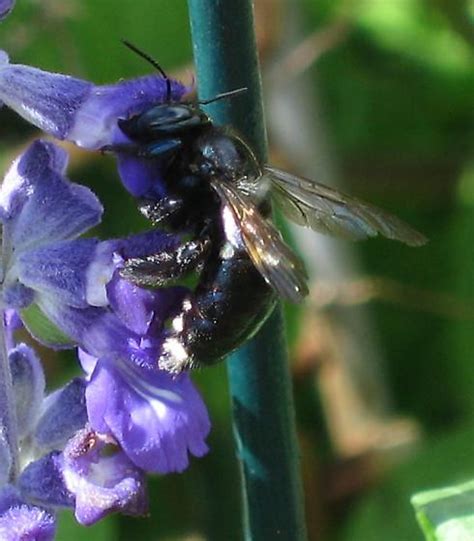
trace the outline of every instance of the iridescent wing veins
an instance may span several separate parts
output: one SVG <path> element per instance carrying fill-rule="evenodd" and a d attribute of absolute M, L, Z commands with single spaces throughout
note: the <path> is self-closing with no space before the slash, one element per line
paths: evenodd
<path fill-rule="evenodd" d="M 402 242 L 410 246 L 421 246 L 427 242 L 426 237 L 396 217 L 376 207 L 311 180 L 300 177 L 270 166 L 264 166 L 265 176 L 271 180 L 273 197 L 286 216 L 295 223 L 305 226 L 322 233 L 334 235 L 354 240 L 358 240 L 373 237 L 379 234 L 388 238 Z"/>

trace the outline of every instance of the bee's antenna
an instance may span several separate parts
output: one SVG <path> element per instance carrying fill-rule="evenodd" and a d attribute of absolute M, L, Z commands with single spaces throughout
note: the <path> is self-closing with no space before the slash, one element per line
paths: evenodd
<path fill-rule="evenodd" d="M 234 90 L 219 94 L 213 98 L 212 98 L 208 100 L 202 100 L 198 101 L 199 106 L 200 105 L 206 105 L 223 99 L 230 98 L 234 97 L 248 90 L 246 87 L 241 88 L 237 89 Z"/>
<path fill-rule="evenodd" d="M 125 39 L 121 39 L 122 43 L 131 50 L 151 64 L 154 68 L 158 70 L 161 75 L 162 75 L 166 82 L 166 88 L 167 96 L 166 98 L 167 102 L 171 102 L 171 84 L 170 80 L 165 72 L 155 59 L 154 59 L 149 55 Z"/>

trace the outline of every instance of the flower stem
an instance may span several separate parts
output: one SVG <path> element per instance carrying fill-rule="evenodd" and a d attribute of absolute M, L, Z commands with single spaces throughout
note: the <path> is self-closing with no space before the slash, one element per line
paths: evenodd
<path fill-rule="evenodd" d="M 5 330 L 4 311 L 0 309 L 0 410 L 0 432 L 8 446 L 10 454 L 11 464 L 9 475 L 9 481 L 14 481 L 19 471 L 19 449 L 18 434 L 16 410 L 12 384 L 12 378 L 6 343 Z"/>
<path fill-rule="evenodd" d="M 279 306 L 257 336 L 230 358 L 228 364 L 234 419 L 234 429 L 242 476 L 245 539 L 255 541 L 272 539 L 299 541 L 306 539 L 293 404 L 282 313 Z M 242 133 L 262 162 L 266 159 L 266 141 L 261 98 L 261 85 L 256 48 L 251 0 L 188 0 L 200 98 L 208 99 L 220 93 L 246 87 L 248 91 L 235 98 L 214 102 L 208 109 L 214 121 L 220 124 L 231 124 Z"/>
<path fill-rule="evenodd" d="M 14 481 L 19 473 L 19 444 L 17 418 L 15 402 L 13 392 L 12 377 L 8 353 L 6 335 L 6 328 L 4 307 L 0 303 L 0 434 L 8 446 L 11 462 L 9 476 L 9 481 Z M 0 226 L 0 288 L 3 283 L 5 278 L 5 270 L 1 262 L 5 261 L 7 253 L 10 249 L 6 241 L 7 236 L 4 235 L 3 226 Z"/>

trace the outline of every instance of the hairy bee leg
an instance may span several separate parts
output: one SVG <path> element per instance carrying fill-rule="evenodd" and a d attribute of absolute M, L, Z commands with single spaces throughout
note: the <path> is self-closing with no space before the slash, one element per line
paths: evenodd
<path fill-rule="evenodd" d="M 200 367 L 200 364 L 190 352 L 182 335 L 186 325 L 185 320 L 187 316 L 199 309 L 196 304 L 196 297 L 192 293 L 183 300 L 181 312 L 174 317 L 171 322 L 170 327 L 166 332 L 166 337 L 162 344 L 161 351 L 157 360 L 158 368 L 167 372 L 174 376 L 178 375 L 184 371 Z"/>
<path fill-rule="evenodd" d="M 142 149 L 142 145 L 135 143 L 117 143 L 103 146 L 99 149 L 101 153 L 106 153 L 110 152 L 117 153 L 122 153 L 137 156 L 141 156 Z"/>
<path fill-rule="evenodd" d="M 150 287 L 162 287 L 172 281 L 197 268 L 203 261 L 210 251 L 211 245 L 211 241 L 209 237 L 201 237 L 186 242 L 177 247 L 176 249 L 152 255 L 142 258 L 132 258 L 127 260 L 120 272 L 121 277 L 139 286 Z"/>
<path fill-rule="evenodd" d="M 167 372 L 173 376 L 177 376 L 186 370 L 193 368 L 191 361 L 185 350 L 178 352 L 177 353 L 176 348 L 181 348 L 181 344 L 176 340 L 169 338 L 164 343 L 165 349 L 158 358 L 158 368 Z"/>
<path fill-rule="evenodd" d="M 159 200 L 149 199 L 143 199 L 139 200 L 138 208 L 142 215 L 143 215 L 155 226 L 161 225 L 178 212 L 183 209 L 184 203 L 182 199 L 169 196 L 165 196 Z"/>

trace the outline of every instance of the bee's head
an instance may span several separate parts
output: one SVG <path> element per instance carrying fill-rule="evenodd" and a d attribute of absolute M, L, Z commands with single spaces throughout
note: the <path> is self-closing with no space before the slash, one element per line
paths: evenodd
<path fill-rule="evenodd" d="M 133 139 L 144 140 L 152 139 L 169 136 L 183 135 L 190 130 L 210 124 L 211 120 L 197 105 L 190 103 L 171 102 L 157 105 L 140 114 L 129 119 L 123 119 L 118 121 L 118 125 L 125 134 Z"/>
<path fill-rule="evenodd" d="M 124 45 L 155 67 L 163 76 L 166 86 L 166 101 L 127 119 L 120 119 L 117 124 L 125 134 L 136 141 L 145 142 L 168 137 L 184 137 L 190 132 L 194 133 L 195 129 L 211 125 L 211 119 L 200 107 L 220 100 L 234 97 L 244 92 L 247 88 L 242 88 L 219 94 L 208 100 L 176 102 L 172 100 L 171 89 L 171 82 L 164 70 L 151 56 L 127 41 L 123 40 Z"/>

